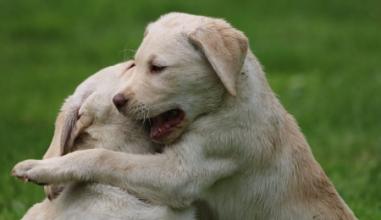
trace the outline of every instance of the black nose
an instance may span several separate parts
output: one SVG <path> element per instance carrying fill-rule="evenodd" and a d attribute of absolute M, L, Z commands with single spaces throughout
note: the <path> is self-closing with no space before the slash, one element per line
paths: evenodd
<path fill-rule="evenodd" d="M 120 93 L 116 95 L 113 98 L 113 102 L 117 109 L 119 109 L 126 105 L 128 100 L 127 100 L 123 94 Z"/>

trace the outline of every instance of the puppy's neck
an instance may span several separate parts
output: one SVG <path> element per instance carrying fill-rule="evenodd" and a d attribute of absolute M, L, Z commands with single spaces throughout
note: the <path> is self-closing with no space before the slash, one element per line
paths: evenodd
<path fill-rule="evenodd" d="M 237 96 L 227 95 L 226 100 L 225 98 L 226 109 L 231 109 L 236 115 L 239 111 L 247 113 L 242 117 L 247 117 L 247 114 L 255 119 L 255 122 L 260 123 L 268 124 L 268 122 L 276 119 L 279 122 L 283 122 L 287 116 L 287 112 L 283 107 L 267 82 L 265 74 L 259 62 L 252 52 L 249 50 L 242 69 L 237 81 Z M 279 123 L 273 124 L 278 125 Z"/>

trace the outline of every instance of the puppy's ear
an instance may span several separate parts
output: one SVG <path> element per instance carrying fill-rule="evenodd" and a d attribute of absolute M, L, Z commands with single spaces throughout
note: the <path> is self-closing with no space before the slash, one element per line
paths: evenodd
<path fill-rule="evenodd" d="M 72 151 L 73 144 L 76 139 L 85 129 L 91 125 L 92 121 L 92 117 L 85 115 L 82 116 L 78 114 L 80 106 L 76 106 L 64 105 L 56 120 L 55 127 L 54 135 L 51 143 L 48 149 L 43 158 L 45 159 L 47 158 L 65 155 L 66 154 Z"/>
<path fill-rule="evenodd" d="M 68 142 L 68 140 L 73 129 L 78 116 L 78 109 L 72 109 L 66 108 L 65 103 L 62 109 L 58 115 L 56 119 L 55 126 L 54 135 L 50 145 L 47 151 L 43 157 L 45 159 L 60 156 L 64 154 L 65 149 L 64 149 Z"/>
<path fill-rule="evenodd" d="M 87 114 L 82 114 L 84 115 L 77 115 L 77 119 L 74 126 L 71 129 L 68 136 L 65 138 L 67 138 L 62 148 L 62 155 L 64 155 L 73 151 L 74 144 L 76 140 L 84 131 L 87 128 L 92 124 L 94 118 L 91 116 Z"/>
<path fill-rule="evenodd" d="M 192 44 L 202 51 L 207 59 L 230 94 L 234 96 L 236 95 L 236 82 L 243 65 L 248 49 L 248 41 L 245 35 L 241 32 L 235 29 L 229 24 L 223 20 L 219 20 L 205 25 L 197 29 L 192 33 L 190 33 L 189 37 Z"/>

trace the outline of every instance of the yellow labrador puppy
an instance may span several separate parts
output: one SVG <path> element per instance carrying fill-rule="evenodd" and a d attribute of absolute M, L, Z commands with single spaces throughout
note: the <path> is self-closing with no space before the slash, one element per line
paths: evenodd
<path fill-rule="evenodd" d="M 57 118 L 54 138 L 44 158 L 48 158 L 62 155 L 77 150 L 96 148 L 101 148 L 110 150 L 140 154 L 155 154 L 155 148 L 144 133 L 141 126 L 136 126 L 136 124 L 118 112 L 111 101 L 120 77 L 129 74 L 127 69 L 131 66 L 131 61 L 106 68 L 95 74 L 81 84 L 74 93 L 65 102 L 60 113 Z M 176 211 L 164 206 L 152 205 L 137 198 L 121 188 L 95 183 L 71 183 L 66 184 L 60 196 L 51 201 L 47 199 L 33 206 L 22 219 L 25 220 L 66 220 L 70 219 L 89 220 L 102 220 L 106 219 L 119 220 L 160 220 L 177 219 L 193 220 L 193 210 Z M 56 192 L 48 190 L 48 194 L 53 197 Z M 58 189 L 55 187 L 47 189 Z"/>
<path fill-rule="evenodd" d="M 265 75 L 258 61 L 249 49 L 246 36 L 223 20 L 180 13 L 169 13 L 147 27 L 144 39 L 135 56 L 135 65 L 131 70 L 131 74 L 114 98 L 114 103 L 122 113 L 145 123 L 152 141 L 169 144 L 162 154 L 148 155 L 121 154 L 101 149 L 78 151 L 60 158 L 41 161 L 32 160 L 19 163 L 14 169 L 14 175 L 45 183 L 58 183 L 76 180 L 92 180 L 125 188 L 150 201 L 173 207 L 187 207 L 194 201 L 201 198 L 207 201 L 221 220 L 251 219 L 302 220 L 323 220 L 356 219 L 352 212 L 341 198 L 311 153 L 310 148 L 293 117 L 283 108 L 266 81 Z"/>

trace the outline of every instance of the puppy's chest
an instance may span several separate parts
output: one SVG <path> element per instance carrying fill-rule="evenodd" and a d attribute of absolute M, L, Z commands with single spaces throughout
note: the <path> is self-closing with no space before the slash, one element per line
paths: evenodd
<path fill-rule="evenodd" d="M 228 179 L 221 180 L 214 184 L 212 188 L 206 193 L 207 201 L 211 208 L 218 218 L 220 220 L 242 219 L 243 220 L 262 219 L 260 218 L 256 218 L 260 216 L 253 207 L 257 207 L 260 202 L 255 198 L 253 198 L 251 194 L 254 193 L 250 189 L 251 187 L 239 184 L 244 181 L 236 178 L 230 178 Z"/>

